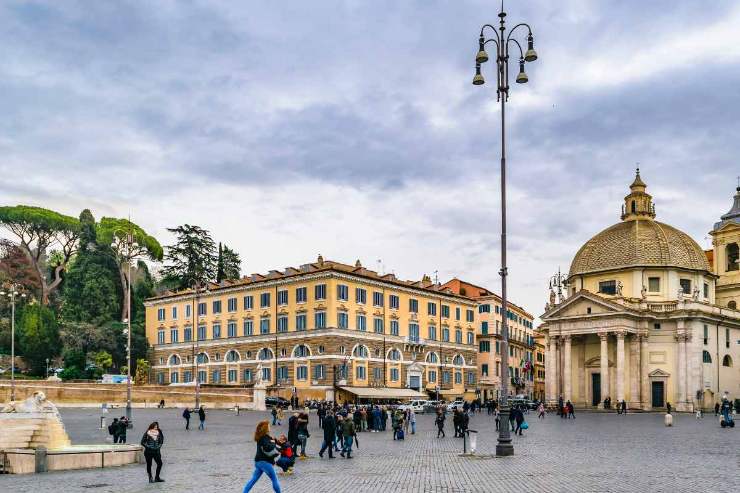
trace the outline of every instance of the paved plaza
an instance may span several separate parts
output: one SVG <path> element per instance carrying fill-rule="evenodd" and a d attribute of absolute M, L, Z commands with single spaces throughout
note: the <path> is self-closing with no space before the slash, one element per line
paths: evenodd
<path fill-rule="evenodd" d="M 293 476 L 281 477 L 282 491 L 321 492 L 330 491 L 355 492 L 453 492 L 526 491 L 543 492 L 728 491 L 740 484 L 740 430 L 721 430 L 713 415 L 698 421 L 691 415 L 677 415 L 672 428 L 664 428 L 660 414 L 580 414 L 575 420 L 566 421 L 552 415 L 541 421 L 529 413 L 530 428 L 523 437 L 515 437 L 516 456 L 508 458 L 494 458 L 495 437 L 492 418 L 480 413 L 471 419 L 471 429 L 480 430 L 478 458 L 460 457 L 462 441 L 452 437 L 451 418 L 447 422 L 448 439 L 437 439 L 432 416 L 419 416 L 418 432 L 401 442 L 393 442 L 390 433 L 360 433 L 360 447 L 353 460 L 317 458 L 322 434 L 312 413 L 309 461 L 298 461 Z M 163 451 L 165 484 L 148 484 L 144 465 L 21 476 L 0 475 L 0 491 L 24 493 L 113 492 L 240 492 L 251 474 L 255 447 L 251 437 L 256 421 L 267 417 L 267 413 L 244 412 L 239 416 L 222 410 L 209 412 L 206 431 L 185 431 L 180 409 L 153 410 L 135 410 L 135 428 L 129 431 L 129 442 L 138 442 L 147 424 L 155 419 L 160 423 L 167 439 Z M 63 409 L 62 414 L 73 443 L 100 443 L 108 439 L 107 433 L 99 430 L 99 411 L 87 409 Z M 263 476 L 254 491 L 263 492 L 271 491 L 269 480 Z M 277 432 L 288 433 L 284 422 Z"/>

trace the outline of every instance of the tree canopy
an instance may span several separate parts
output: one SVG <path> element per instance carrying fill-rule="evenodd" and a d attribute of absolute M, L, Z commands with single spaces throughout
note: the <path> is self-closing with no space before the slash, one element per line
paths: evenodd
<path fill-rule="evenodd" d="M 204 284 L 215 280 L 217 272 L 217 260 L 215 244 L 208 231 L 197 226 L 185 224 L 168 230 L 176 235 L 176 244 L 166 247 L 165 260 L 166 264 L 162 272 L 164 279 L 173 287 L 177 289 L 184 289 L 190 287 L 191 283 L 196 282 Z"/>

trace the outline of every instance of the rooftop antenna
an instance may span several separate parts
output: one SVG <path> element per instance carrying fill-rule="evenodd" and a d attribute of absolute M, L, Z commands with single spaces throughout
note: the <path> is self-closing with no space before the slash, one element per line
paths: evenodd
<path fill-rule="evenodd" d="M 439 284 L 438 275 L 438 270 L 435 270 L 434 273 L 434 282 L 435 284 Z"/>

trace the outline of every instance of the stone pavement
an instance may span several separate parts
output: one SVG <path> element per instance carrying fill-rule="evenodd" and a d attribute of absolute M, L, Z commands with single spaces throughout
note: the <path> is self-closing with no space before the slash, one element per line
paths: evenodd
<path fill-rule="evenodd" d="M 283 491 L 320 492 L 334 491 L 349 492 L 525 492 L 714 492 L 735 490 L 740 482 L 740 429 L 722 430 L 713 415 L 697 421 L 692 415 L 676 415 L 673 428 L 664 428 L 660 414 L 580 414 L 576 420 L 566 421 L 552 415 L 541 421 L 529 413 L 530 429 L 514 440 L 516 455 L 507 459 L 491 457 L 496 445 L 492 418 L 480 413 L 471 419 L 471 429 L 480 429 L 478 458 L 461 458 L 462 440 L 452 438 L 451 419 L 447 420 L 448 439 L 437 439 L 432 416 L 419 416 L 418 431 L 402 442 L 392 442 L 391 433 L 360 433 L 360 447 L 353 460 L 317 458 L 322 434 L 312 414 L 309 460 L 297 462 L 294 475 L 280 478 Z M 143 465 L 23 476 L 0 475 L 0 491 L 18 493 L 125 492 L 240 492 L 252 472 L 255 444 L 250 440 L 257 420 L 268 418 L 266 413 L 244 412 L 238 417 L 228 411 L 210 411 L 205 432 L 197 431 L 197 417 L 191 421 L 191 431 L 185 431 L 180 409 L 134 409 L 135 428 L 129 431 L 128 442 L 138 442 L 148 422 L 158 420 L 165 434 L 163 477 L 167 483 L 149 485 Z M 73 443 L 102 443 L 108 434 L 98 429 L 100 412 L 89 409 L 61 409 L 62 416 Z M 271 492 L 269 479 L 263 477 L 253 492 Z M 274 434 L 288 432 L 285 422 Z"/>

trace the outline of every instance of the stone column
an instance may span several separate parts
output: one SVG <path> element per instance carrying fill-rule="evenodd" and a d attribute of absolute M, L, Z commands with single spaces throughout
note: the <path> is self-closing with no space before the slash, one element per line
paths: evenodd
<path fill-rule="evenodd" d="M 563 387 L 564 401 L 572 401 L 571 390 L 572 379 L 571 370 L 571 335 L 567 335 L 563 337 L 564 345 L 564 354 L 563 377 Z"/>
<path fill-rule="evenodd" d="M 677 390 L 676 401 L 676 409 L 684 412 L 686 404 L 686 338 L 685 334 L 677 334 L 675 338 L 677 342 L 677 379 L 675 387 Z"/>
<path fill-rule="evenodd" d="M 545 398 L 546 402 L 551 402 L 552 398 L 550 380 L 549 376 L 551 371 L 550 369 L 551 365 L 551 355 L 550 342 L 551 338 L 547 335 L 545 338 Z"/>
<path fill-rule="evenodd" d="M 558 361 L 557 340 L 557 336 L 550 336 L 550 375 L 547 376 L 549 384 L 550 392 L 552 398 L 552 402 L 556 402 L 558 398 Z"/>
<path fill-rule="evenodd" d="M 605 398 L 609 396 L 609 380 L 608 357 L 608 332 L 599 333 L 601 343 L 600 354 L 600 363 L 601 395 L 602 403 Z M 603 407 L 603 403 L 599 405 Z"/>
<path fill-rule="evenodd" d="M 622 331 L 616 333 L 617 341 L 617 366 L 616 397 L 617 403 L 621 402 L 624 398 L 624 376 L 625 354 L 625 333 Z"/>
<path fill-rule="evenodd" d="M 639 377 L 641 384 L 641 393 L 640 397 L 643 410 L 651 410 L 650 384 L 648 375 L 649 373 L 648 361 L 649 357 L 648 335 L 643 335 L 639 337 L 640 341 L 640 373 Z"/>
<path fill-rule="evenodd" d="M 640 349 L 639 340 L 636 335 L 632 335 L 630 338 L 629 374 L 630 372 L 630 398 L 628 403 L 631 409 L 640 407 L 640 399 L 639 395 L 640 391 Z"/>

